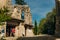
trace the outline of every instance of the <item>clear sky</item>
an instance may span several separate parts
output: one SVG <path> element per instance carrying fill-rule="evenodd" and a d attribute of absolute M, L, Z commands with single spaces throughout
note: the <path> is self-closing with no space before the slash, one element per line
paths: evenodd
<path fill-rule="evenodd" d="M 55 0 L 25 0 L 25 3 L 26 1 L 29 6 L 31 10 L 32 15 L 32 19 L 34 23 L 34 20 L 37 20 L 38 22 L 43 18 L 45 18 L 47 13 L 51 11 L 55 6 Z M 13 2 L 14 2 L 14 1 L 13 0 Z"/>

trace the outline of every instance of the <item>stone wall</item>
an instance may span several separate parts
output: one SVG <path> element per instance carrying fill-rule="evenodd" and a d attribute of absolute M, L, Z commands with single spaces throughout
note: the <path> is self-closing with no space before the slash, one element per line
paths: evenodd
<path fill-rule="evenodd" d="M 56 0 L 56 25 L 55 36 L 60 38 L 60 0 Z"/>
<path fill-rule="evenodd" d="M 21 37 L 16 40 L 54 40 L 56 39 L 52 36 L 51 36 L 47 35 L 49 36 L 41 36 L 29 37 Z"/>
<path fill-rule="evenodd" d="M 6 0 L 0 0 L 0 8 L 1 8 L 6 5 Z"/>
<path fill-rule="evenodd" d="M 13 0 L 0 0 L 0 8 L 6 7 L 10 7 L 12 5 L 11 2 Z"/>
<path fill-rule="evenodd" d="M 0 27 L 0 32 L 3 28 L 5 30 L 5 34 L 4 37 L 6 34 L 6 22 L 3 22 L 2 26 L 1 24 Z M 0 34 L 0 36 L 1 36 L 1 35 Z"/>
<path fill-rule="evenodd" d="M 28 28 L 26 30 L 26 37 L 29 37 L 34 36 L 33 30 Z"/>
<path fill-rule="evenodd" d="M 32 16 L 30 12 L 30 9 L 28 5 L 16 5 L 12 6 L 16 8 L 12 8 L 13 11 L 10 13 L 12 13 L 11 17 L 17 19 L 21 20 L 25 20 L 25 22 L 23 23 L 32 25 Z M 20 18 L 22 17 L 22 12 L 24 12 L 24 19 Z"/>
<path fill-rule="evenodd" d="M 19 28 L 19 35 L 20 37 L 26 34 L 25 33 L 24 23 L 20 23 Z"/>

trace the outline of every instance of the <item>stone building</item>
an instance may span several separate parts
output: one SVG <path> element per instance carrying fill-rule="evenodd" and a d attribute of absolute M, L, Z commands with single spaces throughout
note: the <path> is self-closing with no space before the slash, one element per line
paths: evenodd
<path fill-rule="evenodd" d="M 60 37 L 60 0 L 55 0 L 56 2 L 56 12 L 57 10 L 56 19 L 56 26 L 55 35 L 56 37 Z"/>
<path fill-rule="evenodd" d="M 11 5 L 11 0 L 7 0 L 7 1 L 4 0 L 3 2 L 4 2 L 1 8 L 5 6 L 7 6 L 10 11 L 9 14 L 11 13 L 11 17 L 12 19 L 5 22 L 5 28 L 3 25 L 5 32 L 5 36 L 10 37 L 11 35 L 11 29 L 14 28 L 15 30 L 15 34 L 14 32 L 15 36 L 14 34 L 15 37 L 28 36 L 33 36 L 34 35 L 32 29 L 33 28 L 32 21 L 32 16 L 30 12 L 30 9 L 28 5 Z M 1 3 L 0 5 L 1 7 Z M 1 2 L 3 1 L 0 1 Z"/>
<path fill-rule="evenodd" d="M 1 8 L 6 5 L 6 0 L 0 0 L 0 8 Z"/>
<path fill-rule="evenodd" d="M 12 1 L 10 0 L 0 0 L 0 8 L 2 8 L 8 6 L 8 8 L 11 4 L 12 6 Z"/>

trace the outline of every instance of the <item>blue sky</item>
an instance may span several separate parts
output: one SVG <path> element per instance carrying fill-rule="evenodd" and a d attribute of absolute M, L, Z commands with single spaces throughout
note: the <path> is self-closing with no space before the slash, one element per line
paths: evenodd
<path fill-rule="evenodd" d="M 55 6 L 55 0 L 25 0 L 25 3 L 26 1 L 29 6 L 31 10 L 32 17 L 33 23 L 35 19 L 36 20 L 37 20 L 38 23 L 42 18 L 45 18 L 47 13 L 51 11 Z M 13 2 L 14 2 L 14 1 L 13 0 Z"/>

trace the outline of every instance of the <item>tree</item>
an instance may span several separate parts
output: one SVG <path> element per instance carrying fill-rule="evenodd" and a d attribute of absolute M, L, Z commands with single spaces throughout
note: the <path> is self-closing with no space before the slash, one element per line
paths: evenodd
<path fill-rule="evenodd" d="M 42 34 L 45 29 L 46 28 L 44 24 L 46 23 L 46 18 L 42 18 L 40 22 L 39 23 L 39 28 L 38 32 L 40 33 L 37 34 Z"/>
<path fill-rule="evenodd" d="M 15 0 L 15 3 L 19 5 L 26 5 L 26 2 L 23 0 Z"/>
<path fill-rule="evenodd" d="M 34 26 L 34 30 L 33 30 L 35 35 L 39 34 L 38 33 L 37 25 L 37 21 L 35 20 Z"/>
<path fill-rule="evenodd" d="M 56 19 L 56 9 L 53 9 L 52 12 L 50 12 L 48 13 L 46 19 L 47 17 L 47 22 L 48 30 L 48 34 L 53 35 L 54 35 L 55 31 L 55 27 Z"/>
<path fill-rule="evenodd" d="M 54 9 L 50 12 L 48 12 L 48 15 L 47 13 L 46 18 L 41 20 L 41 22 L 39 24 L 39 30 L 42 31 L 41 33 L 44 34 L 54 35 L 55 31 L 55 27 L 56 19 L 56 9 Z M 45 20 L 45 23 L 44 21 Z M 42 29 L 43 30 L 41 30 L 41 29 Z"/>
<path fill-rule="evenodd" d="M 0 25 L 3 21 L 4 22 L 11 19 L 10 17 L 11 16 L 6 14 L 10 11 L 8 9 L 4 7 L 3 9 L 0 9 Z"/>

